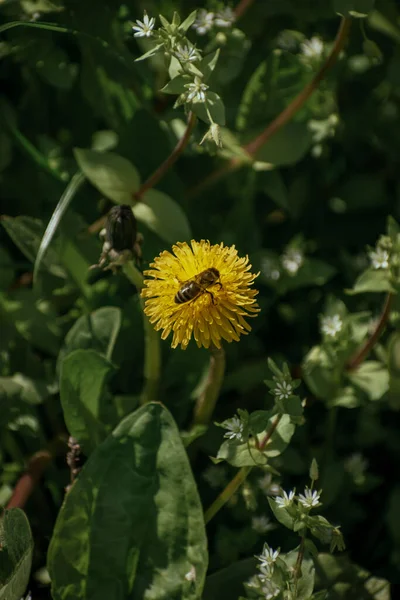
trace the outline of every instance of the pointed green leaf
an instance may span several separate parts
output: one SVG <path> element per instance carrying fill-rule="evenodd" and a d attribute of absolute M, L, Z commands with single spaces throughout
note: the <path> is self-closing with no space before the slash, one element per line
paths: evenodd
<path fill-rule="evenodd" d="M 202 120 L 207 123 L 212 124 L 206 110 L 207 107 L 211 115 L 214 122 L 221 126 L 225 126 L 225 108 L 223 103 L 220 97 L 216 93 L 207 91 L 206 96 L 206 102 L 192 102 L 192 108 L 193 112 Z"/>
<path fill-rule="evenodd" d="M 355 370 L 347 374 L 352 383 L 363 390 L 371 400 L 378 400 L 389 390 L 389 373 L 386 366 L 379 362 L 370 360 L 363 363 Z"/>
<path fill-rule="evenodd" d="M 74 151 L 75 157 L 82 171 L 89 181 L 104 195 L 118 204 L 133 204 L 133 194 L 139 189 L 140 179 L 138 172 L 131 162 L 117 154 L 109 152 L 101 152 L 94 150 L 76 148 Z"/>
<path fill-rule="evenodd" d="M 139 62 L 147 59 L 153 56 L 162 48 L 164 44 L 159 44 L 154 47 L 136 59 L 135 58 L 135 62 Z"/>
<path fill-rule="evenodd" d="M 185 33 L 189 29 L 196 19 L 197 11 L 196 9 L 189 14 L 189 16 L 180 24 L 179 29 L 180 32 Z"/>
<path fill-rule="evenodd" d="M 214 52 L 210 53 L 203 58 L 200 64 L 200 70 L 204 75 L 204 80 L 207 81 L 211 75 L 215 68 L 220 54 L 220 50 L 219 48 Z"/>
<path fill-rule="evenodd" d="M 76 350 L 67 356 L 61 364 L 60 385 L 60 396 L 66 424 L 70 434 L 77 439 L 82 446 L 86 454 L 90 454 L 105 438 L 107 434 L 115 424 L 117 417 L 115 408 L 112 403 L 111 397 L 107 389 L 107 383 L 114 370 L 112 364 L 101 355 L 93 350 Z"/>
<path fill-rule="evenodd" d="M 174 599 L 197 600 L 201 597 L 207 565 L 207 545 L 202 508 L 188 459 L 176 425 L 170 414 L 161 404 L 150 403 L 126 417 L 90 457 L 65 500 L 58 517 L 48 555 L 48 563 L 52 584 L 53 600 L 90 600 L 108 600 L 119 597 L 135 600 L 170 600 Z"/>
<path fill-rule="evenodd" d="M 369 268 L 360 275 L 351 289 L 346 290 L 347 294 L 352 295 L 369 292 L 393 292 L 394 290 L 390 282 L 390 273 L 386 270 L 377 270 Z"/>
<path fill-rule="evenodd" d="M 178 75 L 172 79 L 160 90 L 165 93 L 174 95 L 178 95 L 186 91 L 185 84 L 189 83 L 191 78 L 186 75 Z"/>
<path fill-rule="evenodd" d="M 70 204 L 78 191 L 85 181 L 85 178 L 81 172 L 77 172 L 71 179 L 61 197 L 54 211 L 43 235 L 35 260 L 33 276 L 33 284 L 37 283 L 39 272 L 45 256 L 57 231 L 61 221 Z"/>

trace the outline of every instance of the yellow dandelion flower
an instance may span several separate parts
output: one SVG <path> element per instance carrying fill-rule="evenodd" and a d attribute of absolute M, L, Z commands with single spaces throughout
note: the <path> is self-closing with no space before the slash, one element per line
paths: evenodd
<path fill-rule="evenodd" d="M 228 342 L 239 341 L 240 335 L 248 333 L 251 329 L 244 317 L 254 317 L 260 311 L 255 298 L 259 291 L 251 287 L 258 274 L 251 274 L 248 256 L 240 258 L 234 246 L 226 246 L 222 243 L 213 245 L 203 239 L 199 242 L 192 240 L 190 247 L 186 242 L 173 245 L 172 252 L 164 251 L 150 264 L 151 269 L 144 272 L 145 278 L 142 296 L 145 300 L 144 312 L 157 330 L 162 330 L 162 339 L 166 339 L 172 331 L 173 335 L 171 346 L 175 349 L 179 344 L 185 350 L 193 334 L 198 347 L 213 345 L 220 349 L 222 338 Z"/>

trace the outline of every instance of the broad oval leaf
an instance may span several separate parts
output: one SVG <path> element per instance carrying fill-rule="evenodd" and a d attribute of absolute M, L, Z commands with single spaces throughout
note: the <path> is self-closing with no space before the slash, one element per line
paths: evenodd
<path fill-rule="evenodd" d="M 107 389 L 107 383 L 114 370 L 113 365 L 101 355 L 93 350 L 76 350 L 67 356 L 62 362 L 60 380 L 60 396 L 66 424 L 70 434 L 77 439 L 82 446 L 86 454 L 91 453 L 105 438 L 111 427 L 115 425 L 117 419 L 115 407 L 113 406 L 111 396 Z"/>
<path fill-rule="evenodd" d="M 369 268 L 360 275 L 351 289 L 345 290 L 349 295 L 353 295 L 361 293 L 372 292 L 393 292 L 394 290 L 390 282 L 390 273 L 386 270 L 377 270 Z"/>
<path fill-rule="evenodd" d="M 171 415 L 160 403 L 149 403 L 125 418 L 114 431 L 92 454 L 66 498 L 57 520 L 48 555 L 48 565 L 52 582 L 52 593 L 54 600 L 77 600 L 123 598 L 134 600 L 197 600 L 201 597 L 207 565 L 207 546 L 202 508 L 188 459 L 176 425 Z"/>
<path fill-rule="evenodd" d="M 203 121 L 207 123 L 212 124 L 207 112 L 207 108 L 214 122 L 221 126 L 225 126 L 225 108 L 223 102 L 220 97 L 216 93 L 212 92 L 207 92 L 207 101 L 203 103 L 204 102 L 196 102 L 192 103 L 192 109 L 195 114 Z"/>
<path fill-rule="evenodd" d="M 0 521 L 0 538 L 1 542 L 0 557 L 0 600 L 20 600 L 26 589 L 29 579 L 32 561 L 33 545 L 33 540 L 28 520 L 24 512 L 18 508 L 5 511 L 4 515 Z"/>
<path fill-rule="evenodd" d="M 74 154 L 80 168 L 89 181 L 103 194 L 108 198 L 118 204 L 133 204 L 133 196 L 139 188 L 140 184 L 140 177 L 138 171 L 129 160 L 117 154 L 110 152 L 103 152 L 94 150 L 75 148 Z"/>
<path fill-rule="evenodd" d="M 152 188 L 143 195 L 143 201 L 135 204 L 132 210 L 137 220 L 142 222 L 153 231 L 166 241 L 170 243 L 175 243 L 178 241 L 186 241 L 191 239 L 191 229 L 187 218 L 181 207 L 168 195 Z"/>

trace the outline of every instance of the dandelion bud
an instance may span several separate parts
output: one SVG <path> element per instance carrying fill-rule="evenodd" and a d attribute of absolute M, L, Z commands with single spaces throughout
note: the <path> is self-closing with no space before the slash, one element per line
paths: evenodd
<path fill-rule="evenodd" d="M 127 205 L 115 205 L 109 212 L 106 225 L 106 240 L 112 249 L 118 252 L 125 250 L 132 250 L 135 244 L 137 235 L 137 227 L 136 220 L 133 214 L 131 207 Z"/>

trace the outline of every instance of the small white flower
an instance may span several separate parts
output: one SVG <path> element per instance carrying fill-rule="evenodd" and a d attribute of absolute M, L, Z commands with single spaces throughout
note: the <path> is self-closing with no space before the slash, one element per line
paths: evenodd
<path fill-rule="evenodd" d="M 260 534 L 264 534 L 274 528 L 274 526 L 271 522 L 269 518 L 264 515 L 259 515 L 261 516 L 254 516 L 252 519 L 252 529 L 256 532 Z"/>
<path fill-rule="evenodd" d="M 293 394 L 293 387 L 290 383 L 286 382 L 278 382 L 272 392 L 278 400 L 282 400 L 287 399 Z"/>
<path fill-rule="evenodd" d="M 196 569 L 194 565 L 191 565 L 191 566 L 190 570 L 186 573 L 185 578 L 188 581 L 193 582 L 191 581 L 196 581 Z"/>
<path fill-rule="evenodd" d="M 336 315 L 323 317 L 321 320 L 321 332 L 326 335 L 331 337 L 335 337 L 341 330 L 343 326 L 342 320 L 338 314 L 334 314 Z"/>
<path fill-rule="evenodd" d="M 255 557 L 261 562 L 260 569 L 265 569 L 267 570 L 272 568 L 279 555 L 279 550 L 274 550 L 267 545 L 269 544 L 264 544 L 263 550 L 261 555 Z"/>
<path fill-rule="evenodd" d="M 224 428 L 228 429 L 227 433 L 224 434 L 224 438 L 225 437 L 232 440 L 243 441 L 243 425 L 240 420 L 237 416 L 225 421 Z"/>
<path fill-rule="evenodd" d="M 320 494 L 318 492 L 310 490 L 309 488 L 306 488 L 304 494 L 299 494 L 299 501 L 304 507 L 309 508 L 315 507 L 319 505 Z"/>
<path fill-rule="evenodd" d="M 178 60 L 183 63 L 192 62 L 196 61 L 200 58 L 198 52 L 194 46 L 185 45 L 184 47 L 179 45 L 176 50 L 175 55 Z"/>
<path fill-rule="evenodd" d="M 278 506 L 281 508 L 287 507 L 291 505 L 293 501 L 295 495 L 294 491 L 290 491 L 288 495 L 286 491 L 283 491 L 283 495 L 281 496 L 276 497 L 275 500 Z"/>
<path fill-rule="evenodd" d="M 146 12 L 144 14 L 143 21 L 136 20 L 137 25 L 132 27 L 133 30 L 137 30 L 133 37 L 150 37 L 155 24 L 155 17 L 149 18 Z"/>
<path fill-rule="evenodd" d="M 231 27 L 235 20 L 235 16 L 233 11 L 230 7 L 226 7 L 215 14 L 215 23 L 216 27 L 226 28 Z"/>
<path fill-rule="evenodd" d="M 188 89 L 187 101 L 198 102 L 205 102 L 206 97 L 205 93 L 209 86 L 205 85 L 200 78 L 196 76 L 194 82 L 184 86 Z"/>
<path fill-rule="evenodd" d="M 192 27 L 196 30 L 197 34 L 204 35 L 212 28 L 214 20 L 214 13 L 206 11 L 204 8 L 198 11 L 196 19 Z"/>
<path fill-rule="evenodd" d="M 304 255 L 298 250 L 292 248 L 287 250 L 281 257 L 281 261 L 284 268 L 288 273 L 289 275 L 294 276 L 302 265 L 304 261 Z"/>
<path fill-rule="evenodd" d="M 371 261 L 372 267 L 377 270 L 378 269 L 389 269 L 389 252 L 378 247 L 376 250 L 369 253 L 369 257 Z"/>
<path fill-rule="evenodd" d="M 310 40 L 306 40 L 300 44 L 301 53 L 305 56 L 309 58 L 320 58 L 324 51 L 324 44 L 321 38 L 314 36 Z"/>
<path fill-rule="evenodd" d="M 263 583 L 261 590 L 264 596 L 265 600 L 271 600 L 276 597 L 280 594 L 280 589 L 274 582 L 269 580 L 265 580 Z"/>

